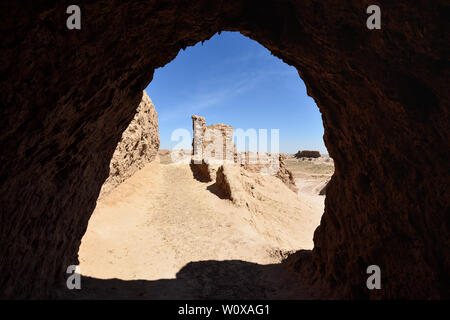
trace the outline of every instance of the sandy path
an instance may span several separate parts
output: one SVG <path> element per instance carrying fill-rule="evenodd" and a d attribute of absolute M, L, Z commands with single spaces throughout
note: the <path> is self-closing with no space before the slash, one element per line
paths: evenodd
<path fill-rule="evenodd" d="M 279 248 L 278 243 L 264 237 L 249 223 L 252 215 L 246 209 L 236 207 L 228 200 L 221 199 L 207 189 L 212 183 L 202 183 L 195 180 L 188 165 L 184 164 L 163 164 L 152 162 L 116 189 L 98 204 L 91 218 L 80 248 L 79 255 L 81 273 L 85 276 L 96 278 L 90 280 L 91 285 L 100 286 L 109 293 L 102 293 L 109 297 L 114 295 L 106 289 L 102 279 L 117 278 L 124 280 L 144 279 L 149 280 L 180 278 L 179 270 L 184 274 L 189 270 L 196 270 L 204 265 L 209 269 L 212 262 L 189 263 L 195 261 L 218 260 L 214 264 L 226 260 L 242 260 L 234 262 L 227 261 L 220 265 L 230 277 L 241 277 L 248 282 L 244 287 L 262 286 L 270 291 L 273 298 L 279 295 L 269 288 L 274 286 L 272 277 L 275 273 L 278 279 L 287 279 L 284 288 L 291 278 L 280 275 L 280 255 L 276 253 Z M 213 276 L 205 280 L 203 272 L 169 286 L 164 286 L 155 292 L 134 283 L 146 298 L 201 297 L 205 289 L 201 281 L 210 281 Z M 125 295 L 130 298 L 137 294 L 128 280 Z M 323 204 L 311 202 L 303 205 L 317 212 Z M 285 223 L 293 230 L 292 221 L 301 224 L 301 220 L 287 219 Z M 229 275 L 229 269 L 235 269 L 242 263 L 246 265 L 237 269 L 244 273 L 240 275 L 234 271 Z M 312 243 L 313 228 L 303 237 Z M 268 293 L 261 289 L 258 297 L 267 297 Z M 254 273 L 255 269 L 260 270 L 256 280 Z M 229 291 L 222 289 L 218 291 L 222 295 Z M 234 281 L 223 277 L 222 282 Z M 302 249 L 294 244 L 291 249 Z M 162 282 L 152 281 L 152 286 Z M 89 297 L 103 296 L 99 293 Z M 214 288 L 208 295 L 213 296 Z M 281 224 L 278 216 L 276 223 Z M 239 292 L 245 294 L 242 287 Z M 217 278 L 214 283 L 221 282 Z"/>

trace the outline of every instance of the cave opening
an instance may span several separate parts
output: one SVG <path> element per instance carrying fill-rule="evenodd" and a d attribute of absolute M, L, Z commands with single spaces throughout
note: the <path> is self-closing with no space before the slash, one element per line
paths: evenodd
<path fill-rule="evenodd" d="M 246 274 L 246 264 L 263 267 L 272 264 L 274 268 L 296 250 L 311 250 L 313 246 L 313 235 L 323 213 L 326 186 L 334 171 L 333 161 L 329 156 L 323 141 L 323 127 L 321 115 L 313 99 L 307 95 L 305 86 L 295 68 L 286 64 L 261 45 L 237 32 L 224 32 L 181 52 L 168 65 L 156 70 L 152 81 L 145 91 L 134 118 L 123 134 L 110 163 L 110 175 L 104 184 L 79 250 L 80 269 L 83 276 L 97 279 L 146 280 L 172 279 L 191 263 L 203 264 L 225 262 L 225 270 Z M 201 139 L 203 164 L 194 164 L 196 139 Z M 227 150 L 231 151 L 232 163 L 224 161 Z M 297 290 L 292 288 L 292 293 L 284 290 L 283 294 L 294 298 Z M 198 170 L 204 170 L 208 178 L 199 177 Z M 197 126 L 204 126 L 200 138 L 196 130 Z M 235 298 L 245 297 L 245 293 L 235 293 Z M 229 142 L 223 133 L 230 129 Z M 212 157 L 206 156 L 208 147 L 212 152 Z M 267 285 L 264 290 L 277 290 Z M 230 273 L 227 281 L 234 282 Z"/>
<path fill-rule="evenodd" d="M 199 1 L 156 1 L 85 2 L 82 7 L 84 20 L 81 30 L 66 30 L 65 3 L 36 2 L 34 6 L 24 6 L 16 1 L 5 1 L 5 12 L 11 13 L 1 22 L 5 44 L 1 49 L 2 97 L 0 173 L 1 214 L 0 233 L 0 298 L 45 298 L 54 295 L 57 287 L 66 292 L 67 267 L 79 264 L 77 253 L 104 181 L 108 178 L 110 161 L 122 133 L 132 120 L 145 88 L 152 79 L 154 70 L 173 60 L 180 50 L 209 38 L 219 31 L 238 31 L 261 44 L 273 54 L 298 70 L 322 114 L 326 146 L 335 163 L 335 172 L 327 188 L 325 212 L 314 234 L 314 249 L 291 264 L 298 275 L 308 275 L 314 282 L 322 278 L 327 288 L 325 298 L 424 299 L 449 297 L 449 269 L 448 175 L 450 171 L 447 150 L 449 131 L 448 69 L 444 67 L 448 42 L 445 31 L 447 19 L 441 14 L 449 11 L 445 1 L 411 3 L 407 1 L 380 1 L 382 30 L 367 29 L 367 2 L 303 1 Z M 366 286 L 368 266 L 378 265 L 382 274 L 382 290 L 371 290 Z M 189 268 L 202 280 L 201 271 L 194 262 Z M 222 274 L 212 262 L 209 274 Z M 210 292 L 199 292 L 198 297 L 214 297 Z M 187 278 L 184 268 L 177 279 Z M 126 286 L 140 286 L 143 282 L 137 281 Z"/>

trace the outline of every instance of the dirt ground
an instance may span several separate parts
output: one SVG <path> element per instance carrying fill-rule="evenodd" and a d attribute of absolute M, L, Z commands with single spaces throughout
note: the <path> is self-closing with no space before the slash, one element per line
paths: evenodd
<path fill-rule="evenodd" d="M 309 292 L 300 279 L 292 276 L 279 262 L 289 253 L 301 249 L 312 249 L 313 232 L 318 225 L 323 211 L 324 196 L 319 196 L 316 191 L 331 175 L 332 163 L 311 163 L 295 159 L 287 159 L 288 168 L 292 170 L 300 189 L 298 196 L 282 184 L 274 176 L 264 180 L 276 179 L 266 195 L 258 195 L 263 209 L 256 211 L 234 205 L 230 200 L 220 198 L 214 193 L 213 182 L 205 183 L 195 180 L 188 164 L 174 164 L 158 157 L 157 161 L 152 162 L 139 171 L 99 202 L 91 218 L 79 251 L 80 268 L 83 279 L 84 289 L 71 298 L 142 298 L 146 299 L 173 298 L 255 298 L 314 298 L 314 292 Z M 269 196 L 272 189 L 281 191 L 275 196 Z M 290 192 L 287 197 L 279 197 L 286 192 Z"/>

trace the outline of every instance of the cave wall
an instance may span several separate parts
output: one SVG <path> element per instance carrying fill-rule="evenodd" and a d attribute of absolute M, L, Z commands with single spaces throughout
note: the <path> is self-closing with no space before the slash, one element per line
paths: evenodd
<path fill-rule="evenodd" d="M 382 30 L 367 30 L 365 10 L 373 1 L 317 1 L 271 0 L 213 1 L 209 0 L 77 1 L 82 11 L 82 30 L 67 30 L 66 23 L 68 1 L 7 1 L 0 2 L 2 42 L 0 49 L 0 151 L 0 297 L 5 298 L 49 297 L 54 287 L 63 282 L 67 265 L 77 264 L 77 251 L 102 185 L 109 173 L 109 163 L 121 135 L 133 117 L 143 90 L 153 78 L 153 70 L 171 61 L 181 49 L 207 39 L 220 30 L 238 31 L 262 44 L 286 63 L 295 66 L 321 111 L 325 130 L 324 139 L 330 155 L 335 160 L 335 173 L 327 188 L 326 208 L 321 223 L 315 233 L 310 272 L 299 269 L 314 281 L 324 280 L 329 297 L 362 298 L 425 298 L 448 297 L 450 264 L 448 200 L 449 169 L 448 54 L 448 1 L 377 1 L 382 13 Z M 382 272 L 382 290 L 367 291 L 365 270 L 370 263 L 379 265 Z"/>

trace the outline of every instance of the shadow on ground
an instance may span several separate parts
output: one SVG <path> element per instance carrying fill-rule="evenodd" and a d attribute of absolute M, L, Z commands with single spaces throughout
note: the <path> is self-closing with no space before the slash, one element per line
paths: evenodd
<path fill-rule="evenodd" d="M 238 260 L 218 261 L 210 260 L 208 261 L 190 262 L 178 272 L 175 279 L 141 280 L 100 279 L 82 276 L 80 290 L 65 290 L 57 296 L 63 299 L 315 299 L 319 298 L 317 292 L 308 287 L 296 272 L 292 272 L 283 264 L 262 265 Z"/>

